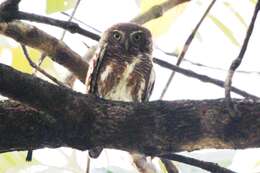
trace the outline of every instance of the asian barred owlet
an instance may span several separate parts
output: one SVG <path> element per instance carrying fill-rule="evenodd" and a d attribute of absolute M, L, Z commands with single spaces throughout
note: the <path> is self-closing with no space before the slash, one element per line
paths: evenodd
<path fill-rule="evenodd" d="M 155 77 L 153 69 L 152 56 L 152 37 L 149 30 L 141 26 L 130 23 L 121 23 L 113 26 L 104 32 L 100 40 L 97 50 L 89 62 L 89 69 L 87 73 L 86 81 L 87 93 L 92 93 L 102 98 L 112 100 L 132 102 L 139 102 L 148 101 L 154 84 Z M 96 148 L 89 151 L 89 155 L 94 158 L 98 157 L 102 149 L 100 148 Z"/>

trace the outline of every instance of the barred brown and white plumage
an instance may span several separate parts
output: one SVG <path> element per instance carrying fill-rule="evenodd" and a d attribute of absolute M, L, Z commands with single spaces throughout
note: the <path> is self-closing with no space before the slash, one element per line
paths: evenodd
<path fill-rule="evenodd" d="M 139 25 L 128 23 L 121 23 L 113 26 L 103 33 L 99 45 L 94 55 L 89 62 L 89 68 L 86 79 L 87 93 L 92 93 L 100 97 L 111 100 L 135 102 L 139 102 L 148 101 L 153 88 L 155 78 L 152 60 L 152 37 L 149 30 Z M 98 156 L 102 150 L 101 148 L 96 148 L 89 151 L 89 155 L 94 158 Z"/>

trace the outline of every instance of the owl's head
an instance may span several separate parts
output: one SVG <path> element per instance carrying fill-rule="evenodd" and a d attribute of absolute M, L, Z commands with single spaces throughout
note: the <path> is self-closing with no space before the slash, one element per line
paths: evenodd
<path fill-rule="evenodd" d="M 130 55 L 136 55 L 139 53 L 147 53 L 151 54 L 152 52 L 152 39 L 151 32 L 147 29 L 139 25 L 131 23 L 120 23 L 113 26 L 106 30 L 102 36 L 101 42 L 105 43 L 109 43 L 107 45 L 107 49 L 113 52 Z"/>

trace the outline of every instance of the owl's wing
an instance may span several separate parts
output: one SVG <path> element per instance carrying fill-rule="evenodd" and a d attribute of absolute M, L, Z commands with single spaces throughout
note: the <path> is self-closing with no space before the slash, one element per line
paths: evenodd
<path fill-rule="evenodd" d="M 144 99 L 143 97 L 142 101 L 149 101 L 149 99 L 152 93 L 154 87 L 155 79 L 155 72 L 153 68 L 152 67 L 151 72 L 149 78 L 149 80 L 145 90 Z"/>
<path fill-rule="evenodd" d="M 105 53 L 107 44 L 104 44 L 104 46 L 98 46 L 98 47 L 95 52 L 93 56 L 89 61 L 89 67 L 87 73 L 85 82 L 87 93 L 93 93 L 96 86 L 96 82 L 97 78 L 100 68 L 101 63 Z"/>

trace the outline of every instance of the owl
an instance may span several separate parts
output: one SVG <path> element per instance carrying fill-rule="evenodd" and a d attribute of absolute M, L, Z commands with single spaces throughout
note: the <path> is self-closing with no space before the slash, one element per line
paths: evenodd
<path fill-rule="evenodd" d="M 152 60 L 152 51 L 153 47 L 151 34 L 149 30 L 136 24 L 128 23 L 120 23 L 111 27 L 104 32 L 100 40 L 97 50 L 89 62 L 89 69 L 86 78 L 86 83 L 87 93 L 91 93 L 108 100 L 112 100 L 130 102 L 141 102 L 148 101 L 154 85 L 155 77 Z M 93 149 L 89 150 L 90 157 L 94 158 L 98 157 L 102 149 L 98 147 Z"/>

